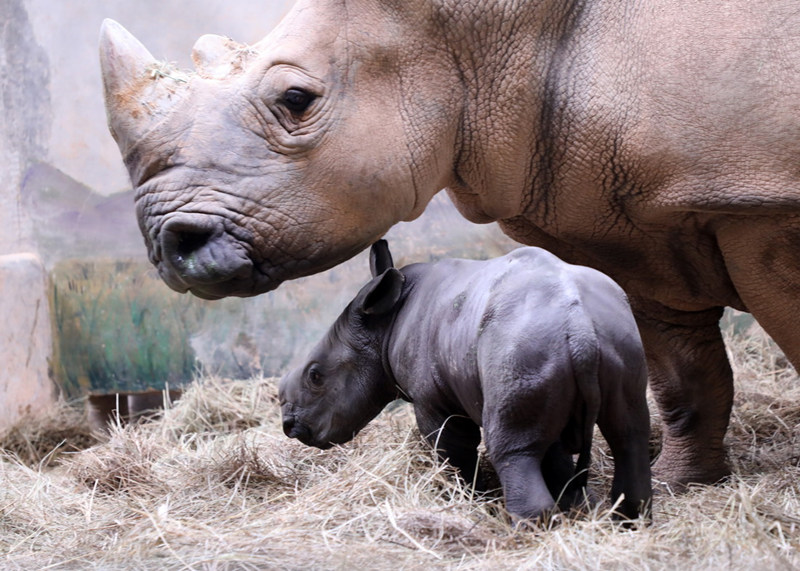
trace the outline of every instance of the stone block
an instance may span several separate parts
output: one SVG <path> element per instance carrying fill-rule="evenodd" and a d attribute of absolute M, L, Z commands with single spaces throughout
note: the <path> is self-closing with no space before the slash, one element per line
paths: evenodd
<path fill-rule="evenodd" d="M 0 430 L 12 424 L 26 413 L 40 414 L 52 406 L 57 394 L 50 372 L 50 362 L 53 348 L 50 312 L 47 290 L 47 274 L 38 256 L 30 253 L 20 253 L 0 256 Z"/>

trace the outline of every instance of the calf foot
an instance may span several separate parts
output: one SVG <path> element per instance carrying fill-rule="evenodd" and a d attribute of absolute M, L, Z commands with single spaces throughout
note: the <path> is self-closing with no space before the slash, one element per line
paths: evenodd
<path fill-rule="evenodd" d="M 541 471 L 541 456 L 524 453 L 513 453 L 492 458 L 492 462 L 497 472 L 502 485 L 506 508 L 516 526 L 525 521 L 533 525 L 538 525 L 549 520 L 552 512 L 557 509 L 555 500 L 549 492 Z"/>

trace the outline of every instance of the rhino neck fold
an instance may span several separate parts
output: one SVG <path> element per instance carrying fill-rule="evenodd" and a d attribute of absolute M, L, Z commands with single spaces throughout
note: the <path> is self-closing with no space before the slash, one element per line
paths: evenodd
<path fill-rule="evenodd" d="M 398 316 L 403 308 L 408 291 L 408 280 L 403 286 L 402 293 L 395 310 L 392 314 L 391 319 L 386 330 L 386 335 L 384 335 L 381 350 L 381 357 L 383 369 L 386 376 L 393 386 L 394 398 L 400 398 L 406 402 L 413 403 L 413 399 L 406 390 L 398 382 L 394 374 L 389 355 L 392 342 L 392 337 Z"/>
<path fill-rule="evenodd" d="M 461 79 L 466 101 L 458 136 L 454 182 L 447 189 L 460 213 L 473 222 L 482 223 L 511 218 L 522 214 L 533 199 L 530 194 L 536 190 L 547 191 L 555 178 L 554 172 L 567 131 L 560 130 L 563 110 L 562 97 L 570 91 L 574 57 L 581 52 L 576 48 L 594 26 L 588 5 L 580 0 L 546 0 L 529 5 L 524 11 L 500 16 L 494 14 L 484 15 L 477 26 L 473 18 L 447 26 L 448 44 Z M 513 32 L 506 29 L 508 21 L 515 21 Z"/>

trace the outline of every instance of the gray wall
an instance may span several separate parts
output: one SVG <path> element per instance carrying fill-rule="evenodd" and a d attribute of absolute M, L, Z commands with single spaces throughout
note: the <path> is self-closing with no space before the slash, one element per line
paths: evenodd
<path fill-rule="evenodd" d="M 23 214 L 19 197 L 20 180 L 30 162 L 46 155 L 51 123 L 50 93 L 49 89 L 50 71 L 47 54 L 37 42 L 26 9 L 21 0 L 0 0 L 0 97 L 1 112 L 0 116 L 0 255 L 22 251 L 30 249 L 31 228 Z"/>

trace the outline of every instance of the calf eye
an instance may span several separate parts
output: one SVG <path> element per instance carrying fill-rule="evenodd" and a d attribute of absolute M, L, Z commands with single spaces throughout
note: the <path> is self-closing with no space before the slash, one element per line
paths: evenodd
<path fill-rule="evenodd" d="M 316 97 L 315 95 L 302 89 L 293 87 L 289 89 L 283 94 L 282 101 L 286 108 L 293 113 L 298 114 L 305 112 Z"/>
<path fill-rule="evenodd" d="M 322 385 L 323 381 L 323 376 L 321 372 L 318 367 L 312 366 L 308 372 L 308 378 L 311 384 L 318 387 Z"/>

